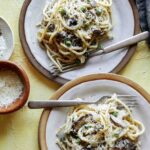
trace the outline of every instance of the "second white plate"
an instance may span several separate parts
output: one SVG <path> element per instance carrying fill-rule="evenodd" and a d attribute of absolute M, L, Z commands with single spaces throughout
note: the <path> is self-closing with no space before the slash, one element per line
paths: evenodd
<path fill-rule="evenodd" d="M 59 100 L 68 99 L 73 99 L 79 97 L 87 100 L 91 100 L 95 101 L 96 100 L 100 97 L 104 95 L 110 95 L 114 93 L 125 95 L 133 95 L 137 96 L 136 101 L 139 105 L 137 107 L 133 109 L 133 114 L 135 118 L 136 119 L 142 122 L 146 128 L 146 132 L 144 134 L 141 138 L 141 145 L 142 143 L 141 149 L 143 150 L 147 150 L 147 147 L 150 147 L 150 137 L 149 139 L 150 130 L 149 125 L 150 127 L 150 119 L 149 121 L 150 115 L 150 106 L 149 104 L 144 97 L 144 95 L 140 94 L 137 90 L 132 87 L 134 83 L 132 83 L 124 78 L 121 78 L 122 80 L 124 79 L 124 82 L 129 82 L 127 83 L 123 83 L 119 81 L 115 80 L 114 75 L 99 75 L 99 79 L 98 80 L 98 75 L 93 75 L 93 76 L 80 79 L 79 80 L 83 82 L 79 84 L 78 85 L 76 81 L 72 82 L 73 87 L 68 90 L 65 89 L 67 89 L 67 85 L 58 92 L 57 95 L 62 90 L 66 90 L 64 94 L 63 93 L 59 99 Z M 48 150 L 59 150 L 58 146 L 56 144 L 56 133 L 59 128 L 64 124 L 66 120 L 67 114 L 70 108 L 54 108 L 50 113 L 47 119 L 46 126 L 44 131 L 45 131 L 44 135 L 46 136 L 46 144 L 48 148 Z M 131 83 L 131 86 L 127 85 Z M 43 127 L 44 129 L 44 126 L 40 126 Z"/>

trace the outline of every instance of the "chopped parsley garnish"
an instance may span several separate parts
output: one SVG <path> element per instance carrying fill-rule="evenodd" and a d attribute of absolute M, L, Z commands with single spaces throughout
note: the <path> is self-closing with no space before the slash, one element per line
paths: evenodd
<path fill-rule="evenodd" d="M 88 30 L 89 29 L 89 25 L 84 23 L 87 23 L 85 22 L 82 23 L 85 24 L 84 27 L 85 30 Z"/>
<path fill-rule="evenodd" d="M 65 9 L 61 8 L 60 7 L 59 11 L 61 14 L 62 15 L 66 15 L 66 13 Z"/>
<path fill-rule="evenodd" d="M 79 65 L 81 64 L 81 62 L 78 58 L 75 63 Z"/>
<path fill-rule="evenodd" d="M 115 137 L 118 138 L 119 136 L 120 135 L 116 133 L 112 135 Z"/>
<path fill-rule="evenodd" d="M 85 7 L 81 7 L 81 11 L 84 12 L 86 11 L 86 8 Z"/>
<path fill-rule="evenodd" d="M 95 10 L 97 15 L 100 15 L 102 12 L 102 10 L 97 8 Z"/>
<path fill-rule="evenodd" d="M 72 121 L 76 120 L 75 119 L 74 115 L 72 118 Z"/>
<path fill-rule="evenodd" d="M 111 112 L 110 114 L 116 117 L 118 116 L 118 112 Z"/>
<path fill-rule="evenodd" d="M 97 47 L 98 50 L 102 50 L 103 48 L 100 42 Z"/>
<path fill-rule="evenodd" d="M 66 38 L 64 42 L 65 44 L 66 45 L 69 47 L 71 46 L 71 41 L 67 39 Z"/>
<path fill-rule="evenodd" d="M 77 138 L 77 143 L 80 144 L 81 143 L 81 139 L 79 138 Z"/>
<path fill-rule="evenodd" d="M 92 127 L 93 126 L 85 126 L 85 129 L 88 129 Z"/>

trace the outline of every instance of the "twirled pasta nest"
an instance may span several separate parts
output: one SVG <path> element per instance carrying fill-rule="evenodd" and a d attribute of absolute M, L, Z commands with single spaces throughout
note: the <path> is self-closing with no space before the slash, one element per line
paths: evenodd
<path fill-rule="evenodd" d="M 110 9 L 112 2 L 111 0 L 57 0 L 57 2 L 51 2 L 50 4 L 46 5 L 43 11 L 43 18 L 40 24 L 40 28 L 38 34 L 38 39 L 41 45 L 47 52 L 48 56 L 58 68 L 62 72 L 62 66 L 68 64 L 74 64 L 79 63 L 81 64 L 85 62 L 87 52 L 96 51 L 100 49 L 100 42 L 105 39 L 108 38 L 108 34 L 112 27 L 111 22 L 111 9 Z"/>

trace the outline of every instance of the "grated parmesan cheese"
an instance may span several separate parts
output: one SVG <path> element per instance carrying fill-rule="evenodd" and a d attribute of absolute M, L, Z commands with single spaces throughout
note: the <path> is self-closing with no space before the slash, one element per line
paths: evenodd
<path fill-rule="evenodd" d="M 4 70 L 0 70 L 0 107 L 6 107 L 15 101 L 16 101 L 17 97 L 18 99 L 21 94 L 22 94 L 23 88 L 24 87 L 22 82 L 18 75 L 13 71 Z"/>

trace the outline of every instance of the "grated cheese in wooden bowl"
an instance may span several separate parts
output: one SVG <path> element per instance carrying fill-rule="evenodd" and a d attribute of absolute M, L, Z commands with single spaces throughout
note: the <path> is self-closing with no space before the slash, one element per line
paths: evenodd
<path fill-rule="evenodd" d="M 24 87 L 24 86 L 20 78 L 17 73 L 13 72 L 15 71 L 5 70 L 0 70 L 0 107 L 6 107 L 8 106 L 17 100 L 21 95 L 23 91 Z"/>

